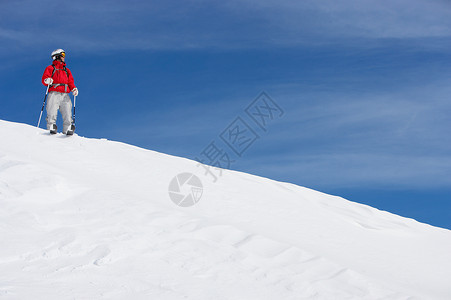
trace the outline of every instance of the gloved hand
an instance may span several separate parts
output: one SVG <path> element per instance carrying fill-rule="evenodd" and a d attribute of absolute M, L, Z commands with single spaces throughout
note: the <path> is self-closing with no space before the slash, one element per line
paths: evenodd
<path fill-rule="evenodd" d="M 75 87 L 72 91 L 72 93 L 74 96 L 78 96 L 78 89 L 76 88 Z"/>
<path fill-rule="evenodd" d="M 47 85 L 51 85 L 53 83 L 53 79 L 51 78 L 46 78 L 44 81 L 45 84 Z"/>

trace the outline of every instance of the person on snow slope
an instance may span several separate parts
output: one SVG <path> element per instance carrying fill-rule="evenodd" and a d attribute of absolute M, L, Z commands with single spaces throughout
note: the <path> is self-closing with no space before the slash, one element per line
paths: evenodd
<path fill-rule="evenodd" d="M 78 96 L 78 90 L 74 83 L 74 79 L 70 70 L 66 67 L 65 58 L 65 51 L 62 49 L 58 49 L 52 52 L 51 57 L 53 59 L 53 63 L 46 68 L 42 77 L 42 83 L 50 88 L 47 90 L 49 91 L 46 109 L 47 113 L 47 128 L 53 134 L 57 132 L 56 122 L 59 109 L 63 119 L 63 133 L 66 134 L 72 123 L 72 103 L 69 94 L 70 91 L 74 96 Z"/>

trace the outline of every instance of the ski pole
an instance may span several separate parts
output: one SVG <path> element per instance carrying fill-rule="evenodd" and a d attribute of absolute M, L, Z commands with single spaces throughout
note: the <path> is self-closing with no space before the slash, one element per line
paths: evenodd
<path fill-rule="evenodd" d="M 48 94 L 49 86 L 51 85 L 47 85 L 46 93 L 45 96 L 42 108 L 41 109 L 40 115 L 37 127 L 39 128 L 40 123 L 42 116 L 43 111 L 45 106 L 46 100 Z"/>
<path fill-rule="evenodd" d="M 75 115 L 76 101 L 76 97 L 78 97 L 74 95 L 74 102 L 73 113 L 73 117 L 72 124 L 75 125 Z"/>

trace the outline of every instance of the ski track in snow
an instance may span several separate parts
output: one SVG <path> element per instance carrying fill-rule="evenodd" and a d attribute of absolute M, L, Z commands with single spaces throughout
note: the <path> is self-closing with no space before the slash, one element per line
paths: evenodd
<path fill-rule="evenodd" d="M 218 183 L 210 183 L 193 161 L 169 156 L 115 142 L 59 135 L 51 136 L 30 126 L 0 121 L 0 232 L 2 239 L 0 250 L 0 298 L 11 299 L 325 299 L 450 299 L 451 290 L 446 283 L 451 277 L 451 232 L 301 187 L 228 170 Z M 182 171 L 196 173 L 204 181 L 204 196 L 195 207 L 179 208 L 170 201 L 167 192 L 169 180 Z M 392 269 L 386 269 L 384 264 L 393 265 Z M 431 263 L 438 266 L 426 269 Z M 434 251 L 438 244 L 443 248 Z"/>

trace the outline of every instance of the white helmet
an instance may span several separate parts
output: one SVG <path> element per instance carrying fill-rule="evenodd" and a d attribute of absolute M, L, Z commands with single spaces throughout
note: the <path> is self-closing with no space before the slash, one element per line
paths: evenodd
<path fill-rule="evenodd" d="M 51 55 L 51 56 L 54 61 L 57 57 L 61 56 L 65 57 L 65 50 L 61 49 L 57 49 L 53 51 Z"/>

